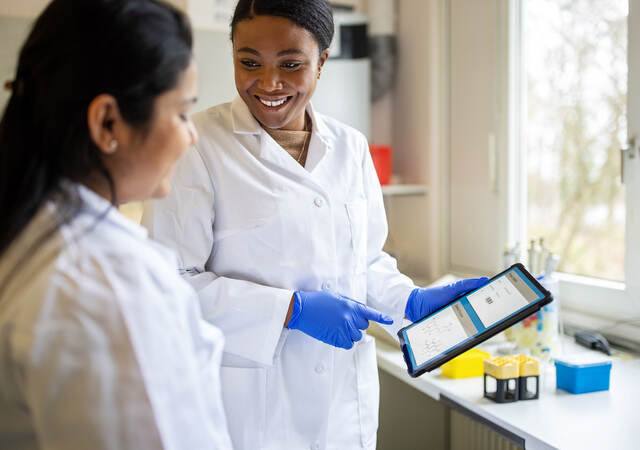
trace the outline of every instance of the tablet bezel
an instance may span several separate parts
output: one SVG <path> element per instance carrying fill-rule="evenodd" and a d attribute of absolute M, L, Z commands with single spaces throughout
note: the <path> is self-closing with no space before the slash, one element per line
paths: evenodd
<path fill-rule="evenodd" d="M 398 335 L 402 351 L 408 370 L 409 375 L 413 377 L 417 377 L 438 367 L 457 356 L 472 348 L 516 323 L 534 313 L 553 300 L 551 293 L 542 286 L 525 268 L 521 263 L 517 263 L 492 277 L 487 284 L 509 272 L 517 268 L 539 290 L 545 295 L 542 299 L 535 301 L 527 306 L 525 309 L 511 316 L 488 328 L 483 332 L 463 344 L 457 346 L 452 349 L 442 353 L 437 357 L 429 362 L 416 368 L 412 365 L 407 342 L 405 341 L 404 334 L 408 329 L 425 320 L 435 314 L 448 307 L 453 303 L 481 288 L 474 289 L 459 296 L 439 309 L 403 328 L 398 331 Z"/>

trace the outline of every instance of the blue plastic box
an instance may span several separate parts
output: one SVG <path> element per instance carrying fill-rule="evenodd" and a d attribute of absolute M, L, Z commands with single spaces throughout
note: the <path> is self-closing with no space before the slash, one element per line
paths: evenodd
<path fill-rule="evenodd" d="M 586 355 L 581 355 L 576 357 L 558 358 L 555 361 L 556 373 L 556 384 L 557 388 L 565 390 L 571 393 L 576 394 L 605 390 L 609 390 L 610 382 L 610 374 L 612 365 L 611 360 L 606 359 L 596 356 Z"/>

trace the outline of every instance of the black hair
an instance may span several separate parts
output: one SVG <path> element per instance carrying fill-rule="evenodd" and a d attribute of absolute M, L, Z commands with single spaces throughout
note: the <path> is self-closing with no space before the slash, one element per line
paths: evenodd
<path fill-rule="evenodd" d="M 286 18 L 310 32 L 314 37 L 321 53 L 329 48 L 334 34 L 334 26 L 332 10 L 327 0 L 238 0 L 231 23 L 231 38 L 233 42 L 233 34 L 237 23 L 243 20 L 249 20 L 256 16 L 276 16 Z"/>
<path fill-rule="evenodd" d="M 47 199 L 63 197 L 62 180 L 82 181 L 90 174 L 99 174 L 105 178 L 111 190 L 111 203 L 117 203 L 113 178 L 103 163 L 100 150 L 90 137 L 87 121 L 89 103 L 100 94 L 110 94 L 115 98 L 124 121 L 142 133 L 147 130 L 152 118 L 156 97 L 176 86 L 181 75 L 191 62 L 192 35 L 190 25 L 184 15 L 172 6 L 155 0 L 53 0 L 38 18 L 20 52 L 15 79 L 10 85 L 12 93 L 0 122 L 0 209 L 2 216 L 0 223 L 0 256 L 20 233 Z M 52 232 L 75 215 L 78 211 L 67 201 L 52 228 Z"/>

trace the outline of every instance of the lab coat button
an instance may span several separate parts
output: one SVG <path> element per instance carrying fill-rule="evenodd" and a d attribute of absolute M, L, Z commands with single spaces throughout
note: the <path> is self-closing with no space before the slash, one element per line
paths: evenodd
<path fill-rule="evenodd" d="M 323 206 L 323 202 L 322 198 L 318 197 L 314 199 L 314 204 L 319 208 Z"/>
<path fill-rule="evenodd" d="M 315 443 L 312 443 L 310 447 L 311 449 L 312 450 L 319 450 L 320 448 L 320 444 L 317 442 L 313 442 Z"/>
<path fill-rule="evenodd" d="M 316 373 L 321 374 L 323 373 L 325 369 L 323 364 L 321 363 L 320 363 L 316 365 L 315 369 Z"/>
<path fill-rule="evenodd" d="M 332 286 L 331 283 L 332 282 L 326 281 L 322 283 L 322 289 L 326 291 L 330 290 Z"/>

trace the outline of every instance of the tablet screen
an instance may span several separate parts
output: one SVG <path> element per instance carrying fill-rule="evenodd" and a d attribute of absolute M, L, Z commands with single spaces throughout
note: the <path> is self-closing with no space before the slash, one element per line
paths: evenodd
<path fill-rule="evenodd" d="M 532 283 L 518 268 L 514 268 L 493 279 L 486 285 L 468 294 L 435 313 L 409 326 L 403 331 L 405 340 L 407 341 L 412 364 L 414 368 L 418 368 L 444 353 L 449 351 L 482 333 L 489 328 L 504 321 L 524 309 L 532 303 L 545 298 L 545 294 Z"/>

